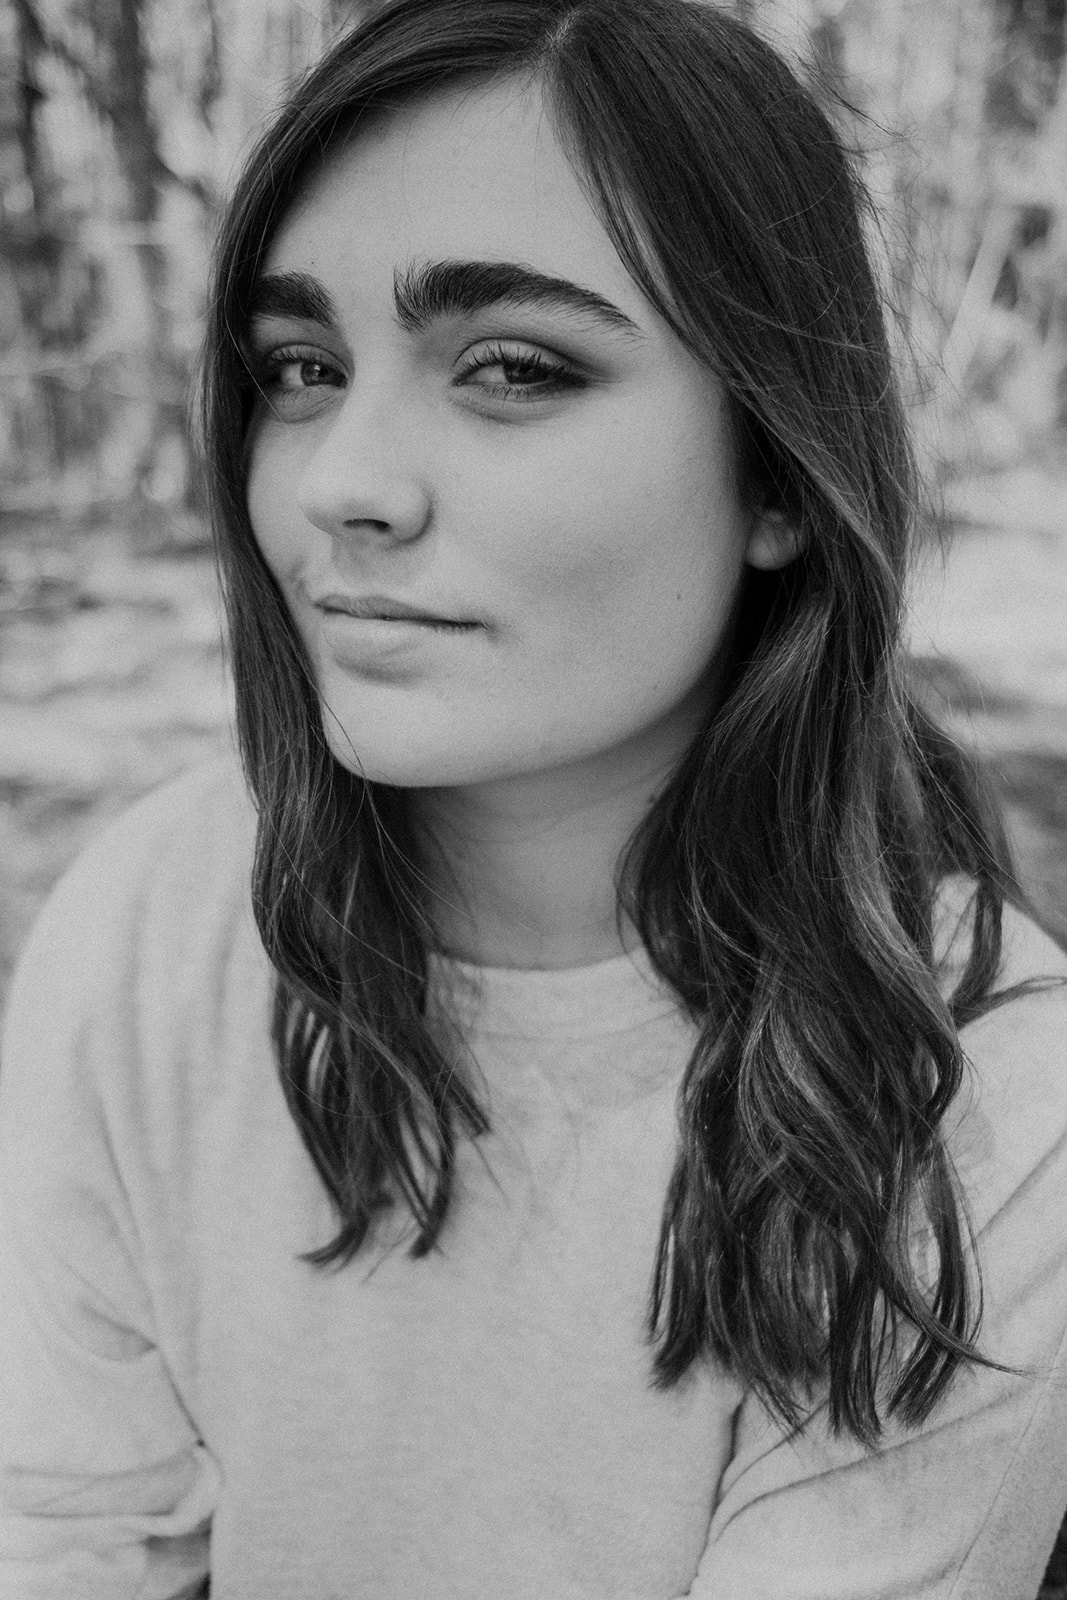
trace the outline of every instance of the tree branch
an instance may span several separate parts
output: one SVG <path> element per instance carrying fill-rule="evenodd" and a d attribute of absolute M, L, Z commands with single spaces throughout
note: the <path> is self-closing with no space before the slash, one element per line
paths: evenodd
<path fill-rule="evenodd" d="M 25 32 L 39 52 L 50 54 L 64 65 L 76 76 L 92 105 L 120 133 L 129 125 L 124 108 L 90 66 L 66 40 L 46 27 L 31 0 L 13 0 L 14 7 Z M 194 197 L 207 211 L 214 211 L 218 202 L 218 196 L 211 187 L 198 177 L 177 172 L 154 148 L 148 156 L 155 175 Z"/>

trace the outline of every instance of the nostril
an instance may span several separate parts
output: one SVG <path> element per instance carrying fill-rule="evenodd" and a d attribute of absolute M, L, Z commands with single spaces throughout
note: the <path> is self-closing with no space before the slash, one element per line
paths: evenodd
<path fill-rule="evenodd" d="M 355 467 L 350 460 L 343 469 L 320 456 L 308 465 L 298 498 L 303 515 L 315 526 L 334 537 L 356 539 L 361 537 L 405 541 L 417 538 L 426 528 L 431 518 L 432 497 L 428 485 L 408 475 L 372 473 L 366 463 Z"/>

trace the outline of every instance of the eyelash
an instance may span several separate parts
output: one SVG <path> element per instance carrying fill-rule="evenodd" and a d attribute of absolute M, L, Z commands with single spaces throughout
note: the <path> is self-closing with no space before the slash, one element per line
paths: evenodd
<path fill-rule="evenodd" d="M 318 388 L 339 388 L 341 383 L 300 384 L 293 388 L 282 383 L 283 370 L 289 367 L 318 367 L 322 372 L 340 375 L 340 368 L 324 357 L 322 352 L 312 347 L 294 345 L 279 348 L 262 355 L 252 354 L 248 360 L 249 371 L 256 388 L 274 407 L 292 407 Z"/>
<path fill-rule="evenodd" d="M 565 389 L 580 388 L 584 382 L 581 376 L 565 362 L 548 356 L 544 352 L 507 341 L 490 341 L 465 354 L 458 375 L 461 381 L 484 369 L 497 366 L 524 371 L 533 381 L 476 386 L 491 397 L 508 400 L 529 401 L 539 396 L 554 395 Z"/>
<path fill-rule="evenodd" d="M 564 361 L 550 357 L 542 351 L 505 340 L 485 342 L 465 354 L 456 373 L 457 384 L 476 389 L 488 398 L 510 402 L 527 403 L 584 385 L 583 377 Z M 292 408 L 302 404 L 308 411 L 308 398 L 317 389 L 342 388 L 344 380 L 341 369 L 314 347 L 295 345 L 280 347 L 261 356 L 251 355 L 248 362 L 250 374 L 257 390 L 276 408 Z M 325 381 L 287 386 L 281 381 L 284 369 L 295 366 L 317 368 L 323 373 L 341 377 L 341 383 L 328 376 Z M 465 383 L 479 371 L 498 367 L 524 373 L 526 381 L 476 385 Z"/>

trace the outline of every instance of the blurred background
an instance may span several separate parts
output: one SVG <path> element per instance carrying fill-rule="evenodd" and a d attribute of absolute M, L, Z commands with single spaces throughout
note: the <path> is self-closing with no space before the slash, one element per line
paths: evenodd
<path fill-rule="evenodd" d="M 0 52 L 0 993 L 40 898 L 89 831 L 145 789 L 228 742 L 228 693 L 207 532 L 198 510 L 186 414 L 213 224 L 236 165 L 290 81 L 361 8 L 331 0 L 1 0 Z M 835 97 L 885 218 L 874 242 L 899 319 L 901 352 L 930 492 L 928 552 L 912 598 L 912 644 L 919 672 L 951 723 L 987 757 L 1005 802 L 1025 881 L 1046 914 L 1067 932 L 1067 50 L 1067 0 L 733 0 L 734 7 L 817 76 Z M 1043 1595 L 1067 1600 L 1067 1561 L 1056 1555 Z"/>

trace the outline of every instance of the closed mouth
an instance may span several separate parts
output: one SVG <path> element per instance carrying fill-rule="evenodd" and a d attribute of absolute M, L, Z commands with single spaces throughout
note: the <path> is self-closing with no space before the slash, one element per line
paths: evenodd
<path fill-rule="evenodd" d="M 479 627 L 479 622 L 422 610 L 406 603 L 378 596 L 356 597 L 338 594 L 329 594 L 318 599 L 313 603 L 325 614 L 343 614 L 358 620 L 408 623 L 429 628 L 460 630 Z"/>

